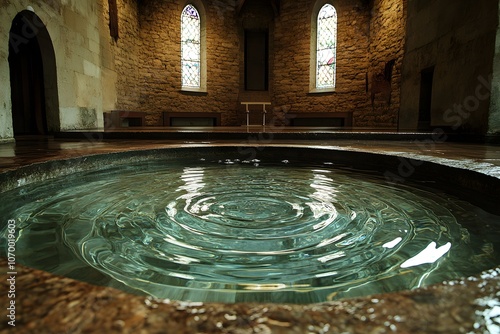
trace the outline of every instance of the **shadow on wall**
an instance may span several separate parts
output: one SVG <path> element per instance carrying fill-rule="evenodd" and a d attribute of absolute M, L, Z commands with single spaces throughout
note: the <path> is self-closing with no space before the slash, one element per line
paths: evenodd
<path fill-rule="evenodd" d="M 384 72 L 373 73 L 371 77 L 371 85 L 370 92 L 372 109 L 374 109 L 374 103 L 376 94 L 380 94 L 382 99 L 390 106 L 391 102 L 391 88 L 393 67 L 394 67 L 396 60 L 392 59 L 385 64 Z"/>

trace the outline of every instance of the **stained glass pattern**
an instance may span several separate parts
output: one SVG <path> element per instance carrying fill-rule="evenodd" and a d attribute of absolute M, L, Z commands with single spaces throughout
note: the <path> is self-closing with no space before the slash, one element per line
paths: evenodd
<path fill-rule="evenodd" d="M 331 88 L 335 87 L 336 66 L 336 56 L 337 24 L 337 13 L 334 7 L 330 3 L 323 6 L 319 12 L 317 20 L 317 46 L 316 63 L 317 67 L 316 72 L 316 88 Z"/>
<path fill-rule="evenodd" d="M 194 6 L 188 4 L 184 9 L 181 16 L 181 66 L 182 86 L 200 88 L 201 74 L 200 68 L 201 62 L 201 29 L 199 13 Z"/>

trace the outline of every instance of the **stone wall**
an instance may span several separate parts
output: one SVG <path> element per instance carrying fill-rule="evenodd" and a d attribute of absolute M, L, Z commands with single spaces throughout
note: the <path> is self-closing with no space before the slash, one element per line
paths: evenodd
<path fill-rule="evenodd" d="M 493 64 L 493 72 L 491 86 L 491 93 L 490 110 L 488 122 L 488 128 L 487 132 L 490 134 L 500 135 L 500 25 L 497 25 L 496 35 L 495 50 L 495 54 Z M 498 17 L 498 22 L 500 22 L 500 1 L 497 15 Z"/>
<path fill-rule="evenodd" d="M 3 28 L 0 32 L 2 39 L 6 42 L 13 17 L 30 4 L 46 24 L 54 45 L 57 68 L 57 81 L 59 96 L 59 130 L 103 127 L 103 112 L 116 109 L 148 111 L 147 125 L 161 125 L 161 111 L 222 112 L 222 125 L 240 125 L 244 119 L 242 101 L 271 100 L 273 109 L 294 112 L 354 112 L 354 126 L 394 126 L 399 105 L 398 85 L 400 76 L 404 20 L 403 0 L 332 0 L 338 12 L 338 43 L 336 88 L 334 92 L 317 94 L 310 91 L 311 45 L 313 19 L 312 14 L 316 0 L 282 0 L 279 9 L 262 0 L 249 0 L 240 8 L 238 0 L 192 0 L 199 6 L 203 6 L 206 31 L 206 92 L 190 92 L 181 90 L 180 63 L 180 14 L 188 0 L 163 1 L 159 0 L 117 0 L 119 17 L 119 36 L 116 40 L 110 37 L 108 0 L 90 1 L 35 0 L 29 3 L 23 0 L 2 5 L 1 18 Z M 264 92 L 244 91 L 244 29 L 269 29 L 269 90 Z M 391 104 L 386 106 L 383 94 L 377 93 L 372 107 L 366 79 L 391 59 L 396 59 L 392 79 Z M 0 138 L 12 138 L 10 92 L 7 88 L 0 93 Z M 8 75 L 8 42 L 0 44 L 0 73 Z"/>
<path fill-rule="evenodd" d="M 109 85 L 116 85 L 116 94 L 104 97 L 107 102 L 105 111 L 116 109 L 123 110 L 138 110 L 140 93 L 139 84 L 139 60 L 142 48 L 142 41 L 139 35 L 139 30 L 138 5 L 136 0 L 117 0 L 118 16 L 118 38 L 116 39 L 109 36 L 109 27 L 106 25 L 104 29 L 108 34 L 107 39 L 110 45 L 104 48 L 103 66 L 109 67 L 111 75 L 109 79 Z M 104 21 L 109 24 L 109 13 L 108 0 L 103 1 L 104 8 L 103 9 Z"/>
<path fill-rule="evenodd" d="M 280 15 L 276 22 L 276 32 L 274 38 L 276 53 L 275 76 L 275 96 L 274 101 L 277 106 L 285 105 L 290 106 L 290 112 L 340 112 L 349 111 L 354 112 L 356 125 L 356 116 L 366 111 L 367 105 L 367 100 L 365 88 L 365 76 L 368 66 L 369 18 L 369 10 L 364 6 L 362 1 L 334 1 L 334 5 L 337 11 L 338 21 L 336 86 L 335 92 L 318 94 L 310 93 L 310 74 L 311 38 L 312 12 L 314 1 L 304 0 L 300 1 L 283 1 Z"/>
<path fill-rule="evenodd" d="M 238 75 L 239 81 L 239 98 L 237 108 L 239 117 L 237 124 L 241 124 L 246 123 L 246 107 L 239 102 L 271 102 L 276 106 L 275 98 L 276 66 L 276 61 L 278 61 L 276 49 L 275 24 L 278 15 L 272 7 L 270 0 L 252 0 L 245 3 L 234 16 L 237 18 L 239 53 L 239 71 Z M 268 31 L 268 91 L 254 91 L 245 89 L 245 30 L 254 31 Z M 262 124 L 262 105 L 249 106 L 250 114 L 250 124 Z M 266 107 L 268 112 L 272 112 L 272 107 Z M 268 117 L 268 121 L 272 121 L 272 117 Z"/>
<path fill-rule="evenodd" d="M 8 59 L 9 51 L 9 33 L 11 26 L 13 20 L 18 11 L 14 6 L 9 9 L 4 6 L 0 6 L 0 76 L 2 79 L 2 88 L 0 91 L 0 142 L 13 140 L 12 109 L 10 81 L 10 75 Z"/>
<path fill-rule="evenodd" d="M 403 66 L 401 96 L 400 128 L 415 129 L 418 125 L 421 71 L 434 65 L 434 76 L 432 86 L 431 113 L 431 126 L 466 132 L 483 133 L 487 131 L 490 100 L 489 95 L 490 83 L 498 22 L 498 0 L 485 0 L 480 2 L 443 0 L 444 1 L 409 1 L 408 6 L 407 42 Z"/>
<path fill-rule="evenodd" d="M 60 119 L 60 130 L 95 128 L 103 127 L 103 96 L 106 92 L 102 89 L 113 91 L 116 87 L 103 87 L 103 76 L 108 71 L 102 67 L 101 55 L 103 38 L 106 38 L 106 30 L 103 30 L 103 23 L 101 19 L 102 2 L 88 1 L 69 2 L 61 1 L 60 11 L 46 21 L 48 26 L 53 28 L 52 38 L 55 50 L 58 76 Z"/>
<path fill-rule="evenodd" d="M 141 34 L 140 95 L 139 102 L 143 111 L 151 112 L 148 123 L 152 125 L 158 125 L 162 122 L 159 112 L 165 111 L 200 112 L 222 112 L 222 125 L 236 125 L 236 115 L 239 87 L 239 49 L 238 28 L 236 24 L 235 11 L 236 1 L 204 1 L 206 33 L 207 92 L 190 92 L 181 90 L 180 39 L 180 21 L 181 13 L 186 3 L 185 1 L 173 1 L 150 0 L 142 2 L 140 10 Z"/>
<path fill-rule="evenodd" d="M 366 87 L 366 80 L 370 62 L 377 63 L 369 57 L 370 40 L 378 38 L 370 35 L 370 9 L 366 1 L 336 0 L 334 4 L 338 12 L 338 47 L 337 84 L 335 92 L 324 94 L 310 94 L 311 18 L 314 1 L 309 0 L 291 1 L 281 1 L 279 13 L 275 13 L 269 4 L 249 0 L 237 14 L 237 2 L 205 1 L 207 38 L 207 94 L 182 93 L 180 85 L 180 32 L 179 17 L 185 2 L 179 1 L 166 2 L 155 0 L 149 0 L 140 4 L 141 40 L 140 78 L 141 82 L 140 108 L 151 113 L 149 124 L 159 124 L 160 118 L 153 113 L 163 111 L 223 111 L 222 125 L 242 124 L 236 112 L 243 113 L 242 101 L 270 100 L 277 109 L 284 107 L 291 112 L 353 111 L 355 116 L 355 125 L 378 125 L 375 118 L 365 117 L 371 110 Z M 268 29 L 270 34 L 269 45 L 269 90 L 265 92 L 244 91 L 244 29 Z M 400 56 L 401 43 L 394 44 L 387 38 L 384 50 L 392 55 Z M 396 27 L 390 33 L 400 33 L 402 22 L 394 19 Z M 394 116 L 387 116 L 383 125 L 395 125 Z M 391 107 L 397 109 L 398 101 L 396 96 Z M 372 24 L 373 29 L 380 29 L 377 24 Z M 379 61 L 389 56 L 384 54 Z M 387 33 L 387 29 L 378 35 Z"/>
<path fill-rule="evenodd" d="M 9 66 L 8 58 L 9 54 L 9 33 L 14 19 L 19 12 L 29 9 L 33 11 L 45 26 L 54 52 L 56 78 L 45 78 L 46 92 L 48 87 L 55 89 L 57 93 L 53 100 L 47 101 L 49 109 L 47 115 L 49 131 L 96 128 L 103 126 L 102 112 L 105 110 L 106 96 L 113 95 L 116 88 L 113 80 L 107 78 L 113 78 L 111 56 L 108 52 L 107 61 L 104 55 L 107 48 L 107 40 L 105 36 L 109 36 L 109 30 L 102 14 L 104 10 L 103 0 L 93 1 L 29 0 L 1 2 L 0 7 L 0 71 L 4 84 L 0 94 L 0 139 L 13 138 L 12 117 L 12 109 Z M 58 124 L 53 124 L 54 119 Z"/>
<path fill-rule="evenodd" d="M 400 101 L 401 68 L 403 63 L 406 22 L 406 0 L 375 0 L 371 11 L 370 38 L 369 54 L 370 58 L 370 66 L 367 76 L 371 108 L 358 115 L 356 125 L 361 126 L 389 127 L 393 128 L 397 126 Z"/>

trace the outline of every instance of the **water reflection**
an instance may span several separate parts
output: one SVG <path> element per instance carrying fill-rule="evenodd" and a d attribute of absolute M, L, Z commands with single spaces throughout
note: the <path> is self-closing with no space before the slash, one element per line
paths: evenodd
<path fill-rule="evenodd" d="M 2 200 L 10 211 L 1 212 L 7 217 L 23 217 L 18 242 L 19 258 L 24 264 L 90 281 L 100 273 L 109 278 L 106 284 L 162 298 L 228 302 L 249 301 L 315 302 L 338 298 L 406 289 L 441 281 L 449 275 L 467 275 L 481 271 L 494 263 L 496 252 L 482 253 L 483 245 L 497 245 L 498 235 L 487 243 L 479 236 L 465 234 L 461 222 L 472 224 L 488 221 L 476 208 L 464 203 L 457 205 L 430 192 L 389 186 L 383 180 L 335 169 L 330 165 L 266 164 L 265 160 L 257 165 L 232 160 L 230 165 L 208 160 L 192 162 L 138 164 L 123 170 L 113 170 L 59 179 L 48 184 L 27 187 L 3 194 Z M 21 190 L 25 196 L 25 202 L 18 201 Z M 493 223 L 499 217 L 490 217 Z M 62 243 L 54 247 L 55 240 Z"/>
<path fill-rule="evenodd" d="M 409 259 L 402 264 L 401 263 L 401 268 L 407 268 L 417 266 L 423 264 L 427 264 L 435 262 L 447 253 L 451 248 L 451 244 L 452 243 L 448 242 L 444 245 L 437 248 L 435 247 L 437 246 L 436 242 L 431 242 L 427 247 L 415 256 Z"/>

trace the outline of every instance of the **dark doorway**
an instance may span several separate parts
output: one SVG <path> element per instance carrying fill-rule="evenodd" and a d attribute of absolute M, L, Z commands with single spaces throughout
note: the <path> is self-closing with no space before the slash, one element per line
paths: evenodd
<path fill-rule="evenodd" d="M 48 112 L 52 111 L 54 121 L 58 120 L 58 104 L 55 63 L 55 57 L 51 40 L 43 23 L 33 12 L 25 10 L 21 12 L 14 18 L 10 32 L 9 45 L 9 60 L 12 109 L 14 135 L 39 134 L 45 134 L 49 131 Z"/>
<path fill-rule="evenodd" d="M 268 91 L 268 30 L 245 30 L 245 90 L 260 91 Z"/>
<path fill-rule="evenodd" d="M 434 70 L 434 66 L 425 69 L 421 71 L 421 79 L 420 90 L 419 107 L 418 130 L 429 130 L 431 126 L 431 118 L 432 96 Z"/>

